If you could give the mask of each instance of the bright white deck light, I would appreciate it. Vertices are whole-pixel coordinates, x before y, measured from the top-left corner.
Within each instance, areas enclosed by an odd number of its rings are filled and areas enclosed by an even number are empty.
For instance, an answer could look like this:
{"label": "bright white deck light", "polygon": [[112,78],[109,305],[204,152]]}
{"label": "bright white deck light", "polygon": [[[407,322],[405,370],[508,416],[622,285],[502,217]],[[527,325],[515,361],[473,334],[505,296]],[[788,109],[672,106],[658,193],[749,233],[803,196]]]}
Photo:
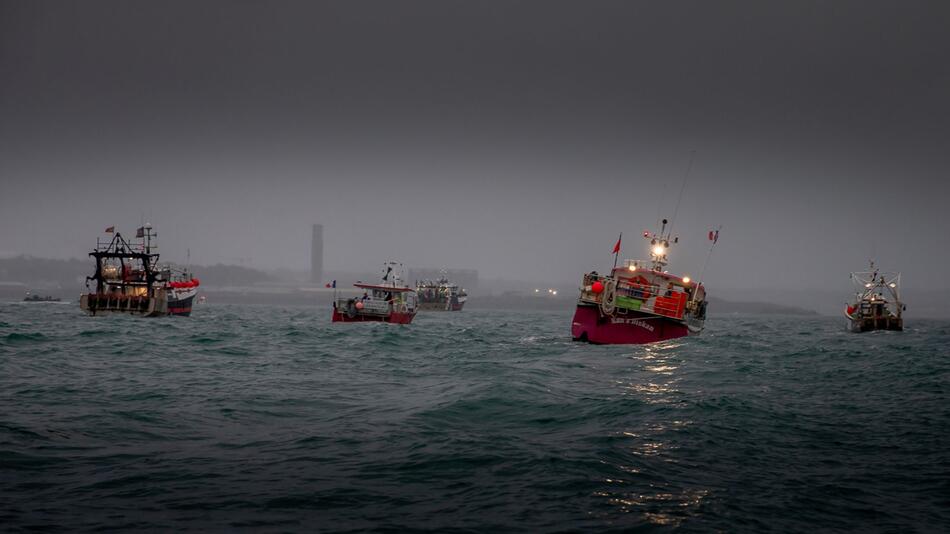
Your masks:
{"label": "bright white deck light", "polygon": [[664,253],[664,249],[661,245],[657,245],[652,248],[652,250],[653,254],[659,256],[663,254]]}
{"label": "bright white deck light", "polygon": [[690,283],[691,280],[689,276],[685,276],[683,279],[683,282],[687,284]]}

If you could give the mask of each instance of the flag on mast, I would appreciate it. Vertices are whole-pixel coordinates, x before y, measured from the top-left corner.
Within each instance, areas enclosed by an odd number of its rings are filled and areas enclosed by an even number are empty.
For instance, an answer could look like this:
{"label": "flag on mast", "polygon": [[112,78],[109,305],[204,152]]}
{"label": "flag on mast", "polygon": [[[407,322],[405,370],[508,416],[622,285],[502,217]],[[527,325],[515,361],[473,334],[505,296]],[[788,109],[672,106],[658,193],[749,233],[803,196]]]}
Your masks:
{"label": "flag on mast", "polygon": [[114,233],[115,229],[115,228],[114,224],[113,226],[110,226],[105,229],[104,233]]}

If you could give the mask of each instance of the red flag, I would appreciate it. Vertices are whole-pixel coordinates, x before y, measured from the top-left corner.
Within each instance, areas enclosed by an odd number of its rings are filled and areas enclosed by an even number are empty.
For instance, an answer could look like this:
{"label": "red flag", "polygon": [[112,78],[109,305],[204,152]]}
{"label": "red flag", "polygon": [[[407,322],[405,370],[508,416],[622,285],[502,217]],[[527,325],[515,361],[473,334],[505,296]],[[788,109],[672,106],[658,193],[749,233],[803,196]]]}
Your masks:
{"label": "red flag", "polygon": [[115,226],[111,226],[109,227],[107,227],[104,232],[107,233],[114,233]]}
{"label": "red flag", "polygon": [[714,231],[712,230],[710,230],[708,234],[708,239],[710,240],[714,240]]}
{"label": "red flag", "polygon": [[615,254],[619,254],[621,245],[622,235],[621,233],[620,236],[613,249],[613,253]]}

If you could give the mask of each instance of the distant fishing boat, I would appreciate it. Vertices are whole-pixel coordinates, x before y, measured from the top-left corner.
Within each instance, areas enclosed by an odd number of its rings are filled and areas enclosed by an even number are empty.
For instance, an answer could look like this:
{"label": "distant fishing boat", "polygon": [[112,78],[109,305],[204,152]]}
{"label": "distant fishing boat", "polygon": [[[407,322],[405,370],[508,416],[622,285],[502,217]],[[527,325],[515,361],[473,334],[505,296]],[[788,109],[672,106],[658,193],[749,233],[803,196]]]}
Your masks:
{"label": "distant fishing boat", "polygon": [[385,265],[381,283],[373,284],[357,282],[354,286],[364,291],[362,297],[333,297],[332,322],[385,322],[401,324],[410,324],[417,311],[417,292],[402,282],[401,273],[393,269],[401,265],[395,262],[390,262]]}
{"label": "distant fishing boat", "polygon": [[[614,266],[608,276],[593,271],[584,275],[572,325],[572,336],[575,341],[584,341],[597,344],[645,344],[699,334],[703,329],[706,316],[706,298],[704,285],[685,276],[676,276],[665,270],[669,248],[678,242],[678,237],[672,237],[667,230],[668,221],[664,219],[659,233],[644,232],[644,237],[650,240],[650,260],[625,260],[619,268],[616,261],[620,251],[620,238],[614,248]],[[708,234],[714,245],[718,238],[718,229]]]}
{"label": "distant fishing boat", "polygon": [[845,315],[849,321],[849,329],[853,332],[864,332],[876,330],[892,330],[903,331],[902,311],[907,308],[900,298],[901,273],[882,272],[875,268],[872,260],[869,271],[851,273],[851,279],[855,286],[856,290],[854,301],[848,304],[845,311]]}
{"label": "distant fishing boat", "polygon": [[80,296],[80,308],[91,315],[110,314],[114,313],[154,317],[168,315],[189,316],[200,282],[186,270],[174,270],[169,266],[160,267],[157,246],[152,243],[156,235],[149,223],[138,229],[136,235],[138,242],[128,241],[111,226],[105,232],[114,234],[109,241],[97,240],[97,246],[89,255],[97,261],[94,275],[86,278],[87,289],[90,282],[95,282],[95,288]]}
{"label": "distant fishing boat", "polygon": [[27,292],[27,294],[22,301],[27,302],[59,302],[62,300],[57,297],[53,297],[49,295],[41,296]]}
{"label": "distant fishing boat", "polygon": [[437,280],[421,280],[416,282],[416,290],[418,297],[418,308],[422,311],[461,311],[467,299],[467,293],[464,288],[460,288],[457,284],[450,282],[443,273]]}

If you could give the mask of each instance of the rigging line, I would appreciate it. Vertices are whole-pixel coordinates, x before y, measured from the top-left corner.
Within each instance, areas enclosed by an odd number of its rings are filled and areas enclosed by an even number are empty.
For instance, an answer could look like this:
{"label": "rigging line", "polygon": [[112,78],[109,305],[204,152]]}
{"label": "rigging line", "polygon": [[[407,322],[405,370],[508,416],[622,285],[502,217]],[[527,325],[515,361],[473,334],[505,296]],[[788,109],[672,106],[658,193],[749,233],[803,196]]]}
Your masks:
{"label": "rigging line", "polygon": [[673,226],[676,221],[682,198],[686,185],[688,177],[691,171],[693,164],[695,154],[695,150],[691,150],[689,163],[685,174],[684,175],[681,188],[670,224],[670,228],[667,235],[671,237]]}
{"label": "rigging line", "polygon": [[657,215],[655,223],[654,228],[659,228],[660,226],[662,203],[665,197],[666,190],[668,186],[668,184],[664,182],[662,192],[658,200],[657,205]]}
{"label": "rigging line", "polygon": [[[711,257],[712,252],[718,241],[716,240],[711,245],[706,258],[697,283],[698,286],[702,284],[702,281],[709,262]],[[720,223],[716,231],[718,233],[723,227]]]}

